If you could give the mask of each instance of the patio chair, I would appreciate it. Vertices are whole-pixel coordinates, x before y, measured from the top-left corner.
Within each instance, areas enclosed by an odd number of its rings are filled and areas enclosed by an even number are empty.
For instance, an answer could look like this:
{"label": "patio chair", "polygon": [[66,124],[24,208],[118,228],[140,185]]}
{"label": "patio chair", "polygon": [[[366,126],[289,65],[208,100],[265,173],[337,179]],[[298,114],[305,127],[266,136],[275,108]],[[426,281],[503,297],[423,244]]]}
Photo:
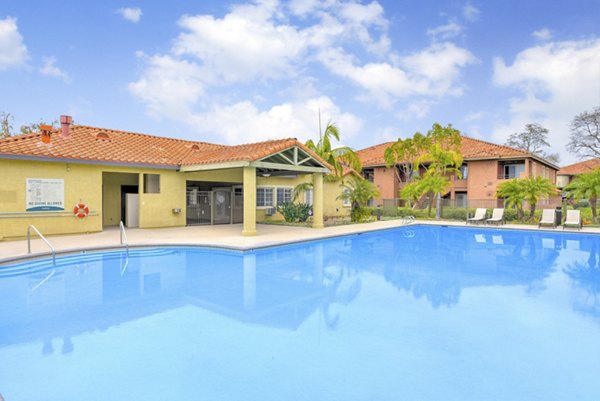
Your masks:
{"label": "patio chair", "polygon": [[477,208],[475,212],[475,213],[474,217],[468,218],[467,219],[467,223],[471,222],[472,223],[476,223],[483,222],[485,219],[486,213],[486,209],[484,208]]}
{"label": "patio chair", "polygon": [[550,225],[554,228],[556,227],[555,214],[555,213],[554,209],[543,209],[542,214],[542,216],[539,222],[538,228],[539,228],[543,225]]}
{"label": "patio chair", "polygon": [[563,224],[563,231],[566,226],[573,227],[577,227],[580,231],[582,227],[582,221],[581,217],[580,210],[567,210],[566,217],[566,218]]}
{"label": "patio chair", "polygon": [[490,218],[485,220],[486,224],[491,224],[493,223],[498,225],[500,224],[504,224],[503,217],[504,212],[504,208],[494,208],[492,213],[492,217]]}

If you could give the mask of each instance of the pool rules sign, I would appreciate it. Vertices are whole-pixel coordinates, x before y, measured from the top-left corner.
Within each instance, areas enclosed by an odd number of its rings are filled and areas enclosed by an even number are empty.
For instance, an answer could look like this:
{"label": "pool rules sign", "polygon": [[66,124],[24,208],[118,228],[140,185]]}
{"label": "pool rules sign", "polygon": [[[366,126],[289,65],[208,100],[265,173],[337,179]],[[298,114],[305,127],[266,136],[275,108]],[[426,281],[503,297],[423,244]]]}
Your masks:
{"label": "pool rules sign", "polygon": [[26,211],[64,211],[64,179],[54,179],[26,178]]}

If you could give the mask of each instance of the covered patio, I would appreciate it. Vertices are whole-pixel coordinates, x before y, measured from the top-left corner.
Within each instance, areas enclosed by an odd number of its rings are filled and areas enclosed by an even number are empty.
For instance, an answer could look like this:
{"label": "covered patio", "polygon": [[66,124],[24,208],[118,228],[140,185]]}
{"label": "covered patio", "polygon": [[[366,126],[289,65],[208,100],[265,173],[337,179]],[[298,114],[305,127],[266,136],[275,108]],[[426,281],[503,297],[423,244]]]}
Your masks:
{"label": "covered patio", "polygon": [[[241,186],[243,195],[242,220],[242,236],[253,236],[257,234],[256,226],[257,218],[256,214],[257,202],[257,177],[297,177],[303,175],[312,175],[313,195],[313,228],[323,228],[323,176],[331,171],[330,167],[317,156],[297,141],[293,140],[292,144],[283,148],[262,150],[259,157],[252,153],[251,145],[246,145],[243,152],[232,152],[230,157],[224,157],[222,150],[217,157],[203,155],[202,160],[189,160],[179,168],[180,172],[189,174],[197,172],[222,171],[241,172],[242,179]],[[235,208],[230,208],[231,212],[230,222],[235,222],[234,213]],[[231,199],[235,199],[235,194],[232,193]],[[233,159],[225,161],[226,158]]]}

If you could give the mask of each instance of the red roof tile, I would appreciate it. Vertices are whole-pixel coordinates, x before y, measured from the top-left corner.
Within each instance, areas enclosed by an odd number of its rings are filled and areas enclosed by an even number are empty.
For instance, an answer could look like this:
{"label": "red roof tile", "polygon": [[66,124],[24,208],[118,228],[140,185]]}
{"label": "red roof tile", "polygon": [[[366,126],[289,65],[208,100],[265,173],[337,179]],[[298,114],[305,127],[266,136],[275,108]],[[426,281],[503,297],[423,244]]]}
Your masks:
{"label": "red roof tile", "polygon": [[[506,146],[499,145],[473,138],[462,136],[461,147],[461,152],[465,160],[485,158],[494,158],[518,156],[528,156],[528,152]],[[395,142],[386,142],[384,143],[363,149],[357,152],[364,167],[385,165],[384,155],[385,149]]]}
{"label": "red roof tile", "polygon": [[590,172],[600,167],[600,158],[594,158],[596,159],[591,159],[562,167],[557,174],[564,175],[575,175]]}
{"label": "red roof tile", "polygon": [[142,164],[177,167],[181,165],[208,164],[235,161],[254,161],[293,146],[298,146],[329,168],[331,167],[317,155],[294,138],[281,139],[243,145],[230,146],[147,135],[143,134],[86,126],[71,125],[69,138],[61,138],[59,128],[52,131],[50,144],[46,144],[41,141],[41,133],[22,135],[0,139],[0,156],[14,156],[59,159],[70,159],[111,163]]}

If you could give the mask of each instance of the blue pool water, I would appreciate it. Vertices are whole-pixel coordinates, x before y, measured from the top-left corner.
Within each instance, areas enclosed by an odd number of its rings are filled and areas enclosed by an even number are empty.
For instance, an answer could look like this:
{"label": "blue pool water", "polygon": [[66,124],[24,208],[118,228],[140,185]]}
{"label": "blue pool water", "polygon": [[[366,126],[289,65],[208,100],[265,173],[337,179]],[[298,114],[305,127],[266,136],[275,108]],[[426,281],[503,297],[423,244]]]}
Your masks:
{"label": "blue pool water", "polygon": [[0,267],[0,391],[6,401],[29,400],[91,401],[98,400],[208,400],[599,400],[600,392],[600,236],[487,229],[415,226],[248,252],[182,248],[169,248],[60,257],[54,269],[48,261]]}

